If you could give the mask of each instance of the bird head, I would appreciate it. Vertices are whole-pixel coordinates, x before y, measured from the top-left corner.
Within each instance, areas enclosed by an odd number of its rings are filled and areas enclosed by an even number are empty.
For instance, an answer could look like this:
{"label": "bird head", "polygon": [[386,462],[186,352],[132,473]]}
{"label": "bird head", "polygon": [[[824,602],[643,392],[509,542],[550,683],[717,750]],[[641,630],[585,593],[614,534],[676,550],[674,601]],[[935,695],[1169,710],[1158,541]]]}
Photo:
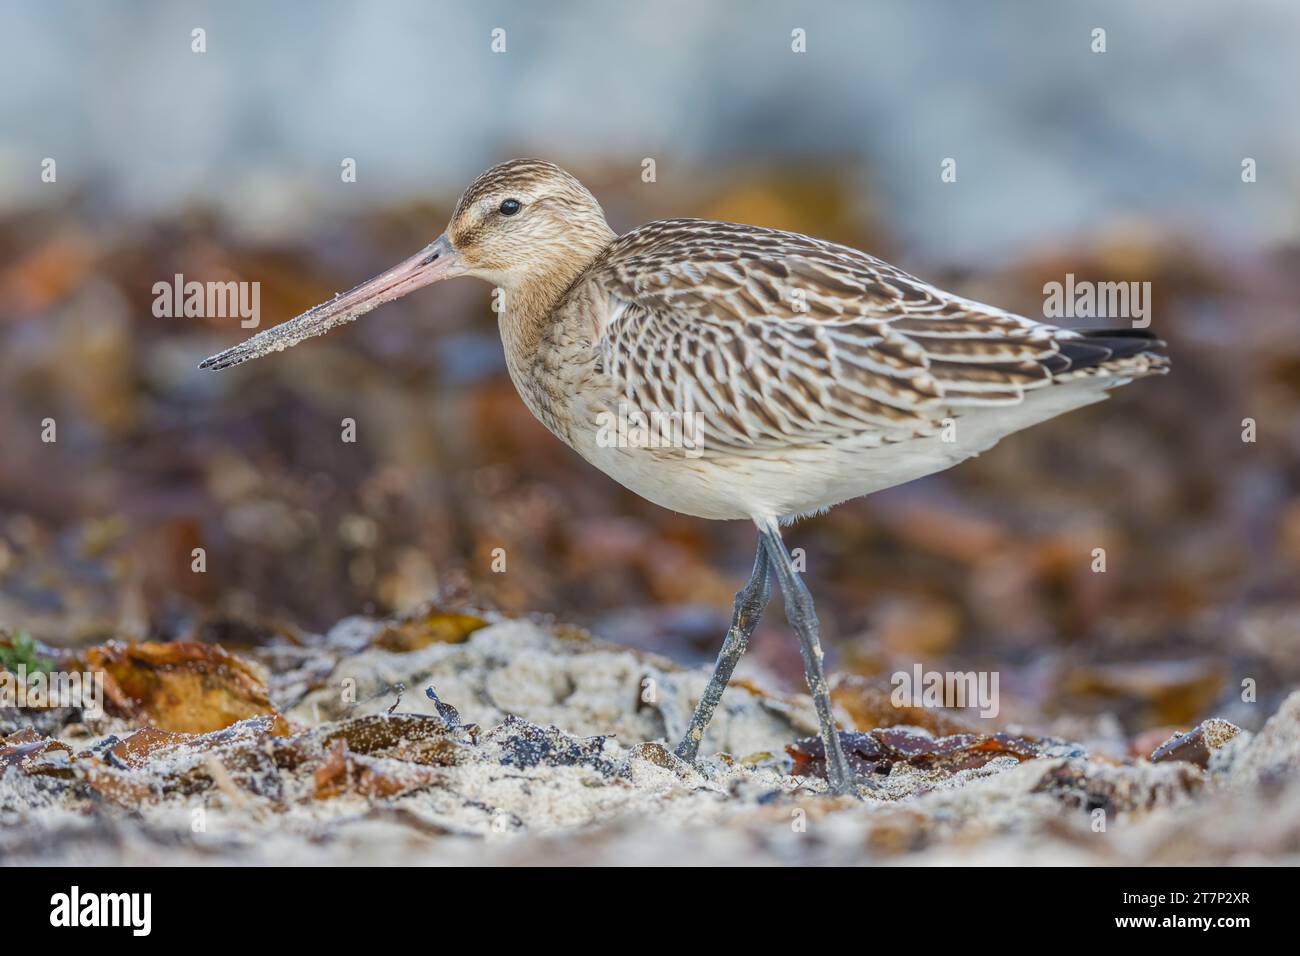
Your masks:
{"label": "bird head", "polygon": [[561,291],[615,237],[596,198],[575,178],[551,163],[526,158],[497,164],[476,178],[460,199],[444,232],[414,255],[385,272],[287,322],[264,331],[234,347],[204,360],[199,367],[222,369],[286,348],[357,318],[380,305],[438,281],[459,276],[474,276],[511,291],[538,285]]}
{"label": "bird head", "polygon": [[569,271],[575,264],[585,265],[614,237],[597,200],[578,180],[555,165],[543,161],[523,159],[499,164],[480,175],[463,194],[444,233],[464,274],[472,275],[511,290],[549,273]]}

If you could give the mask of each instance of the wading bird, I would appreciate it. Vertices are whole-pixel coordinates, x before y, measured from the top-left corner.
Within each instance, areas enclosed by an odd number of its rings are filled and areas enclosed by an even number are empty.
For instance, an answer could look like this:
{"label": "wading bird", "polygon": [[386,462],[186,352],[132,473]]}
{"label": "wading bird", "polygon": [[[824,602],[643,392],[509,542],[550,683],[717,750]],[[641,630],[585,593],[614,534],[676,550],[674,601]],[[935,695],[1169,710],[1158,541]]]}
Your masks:
{"label": "wading bird", "polygon": [[[1010,433],[1103,398],[1112,387],[1168,369],[1161,342],[1141,331],[1068,331],[949,294],[855,249],[793,233],[718,221],[680,219],[652,222],[618,237],[592,194],[572,176],[548,162],[516,159],[480,174],[461,198],[444,233],[411,258],[356,288],[202,362],[201,368],[222,369],[299,343],[432,282],[458,276],[477,276],[505,290],[499,323],[509,373],[524,403],[546,427],[606,474],[658,505],[704,519],[751,519],[759,530],[752,576],[740,591],[715,669],[676,754],[692,763],[714,710],[770,596],[773,575],[782,591],[788,621],[799,639],[805,672],[820,723],[830,787],[835,793],[857,793],[835,726],[812,599],[781,539],[780,526],[841,502],[942,470],[984,451]],[[608,440],[610,420],[673,418],[701,423],[689,444]]]}

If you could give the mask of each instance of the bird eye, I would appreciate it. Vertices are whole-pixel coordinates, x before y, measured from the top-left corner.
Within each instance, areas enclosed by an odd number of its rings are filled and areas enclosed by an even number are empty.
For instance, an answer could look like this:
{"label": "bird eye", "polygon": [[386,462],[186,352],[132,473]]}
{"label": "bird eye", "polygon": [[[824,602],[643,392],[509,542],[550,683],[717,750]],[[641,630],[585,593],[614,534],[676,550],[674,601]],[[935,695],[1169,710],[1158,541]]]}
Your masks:
{"label": "bird eye", "polygon": [[498,211],[505,216],[512,216],[518,213],[522,207],[521,201],[512,198],[503,201]]}

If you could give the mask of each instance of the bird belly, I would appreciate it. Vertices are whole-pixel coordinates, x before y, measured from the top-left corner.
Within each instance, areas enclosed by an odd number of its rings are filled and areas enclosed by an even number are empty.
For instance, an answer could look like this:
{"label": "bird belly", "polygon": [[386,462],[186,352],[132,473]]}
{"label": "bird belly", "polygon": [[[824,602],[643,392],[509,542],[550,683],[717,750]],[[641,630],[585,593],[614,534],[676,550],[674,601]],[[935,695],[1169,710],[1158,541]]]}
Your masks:
{"label": "bird belly", "polygon": [[711,456],[694,459],[670,456],[640,448],[574,446],[592,464],[641,497],[676,512],[713,520],[780,519],[818,512],[840,502],[938,471],[960,461],[948,449],[935,447],[925,438],[882,447],[854,447],[852,443],[810,446],[760,455]]}
{"label": "bird belly", "polygon": [[643,498],[680,513],[716,520],[757,519],[786,520],[819,512],[839,503],[939,472],[985,451],[1006,435],[1070,410],[1106,398],[1106,382],[1058,386],[1028,395],[1020,406],[968,409],[931,435],[885,438],[877,433],[861,433],[830,442],[729,454],[697,454],[687,446],[649,447],[636,435],[619,437],[597,427],[574,429],[568,437],[574,448],[592,464]]}

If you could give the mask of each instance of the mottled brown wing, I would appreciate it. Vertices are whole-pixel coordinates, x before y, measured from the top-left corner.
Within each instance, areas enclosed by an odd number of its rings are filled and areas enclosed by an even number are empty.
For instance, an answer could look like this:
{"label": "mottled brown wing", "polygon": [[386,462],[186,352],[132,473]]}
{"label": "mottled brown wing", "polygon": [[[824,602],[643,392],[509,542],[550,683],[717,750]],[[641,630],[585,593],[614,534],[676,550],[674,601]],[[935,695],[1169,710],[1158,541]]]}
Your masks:
{"label": "mottled brown wing", "polygon": [[670,220],[646,225],[618,239],[586,275],[613,301],[613,314],[600,345],[605,369],[623,388],[627,400],[643,411],[701,412],[714,447],[754,449],[816,443],[869,433],[887,442],[931,432],[954,407],[1020,403],[1026,389],[1044,386],[1072,364],[1058,344],[1071,333],[947,294],[858,250],[795,234],[735,224],[697,220]]}

